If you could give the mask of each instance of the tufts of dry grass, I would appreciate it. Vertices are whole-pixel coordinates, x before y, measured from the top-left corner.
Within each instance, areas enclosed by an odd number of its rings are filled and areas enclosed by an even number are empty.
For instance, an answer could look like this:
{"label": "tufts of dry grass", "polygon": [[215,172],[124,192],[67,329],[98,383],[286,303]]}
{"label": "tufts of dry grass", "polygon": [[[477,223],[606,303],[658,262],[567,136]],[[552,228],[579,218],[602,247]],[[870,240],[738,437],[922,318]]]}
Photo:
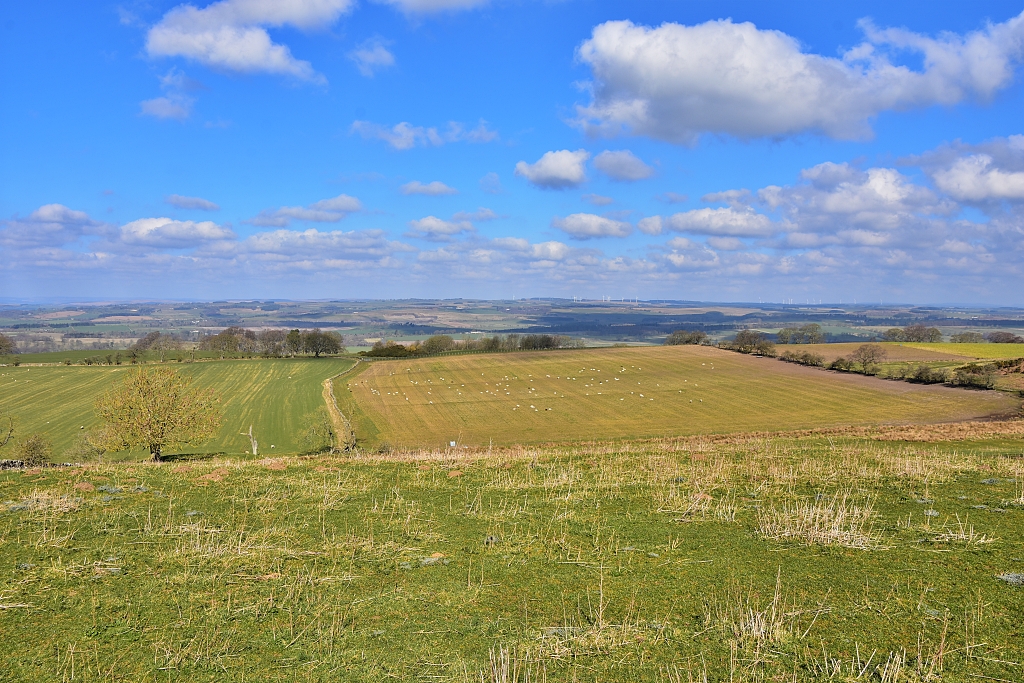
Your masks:
{"label": "tufts of dry grass", "polygon": [[935,542],[953,543],[960,544],[969,549],[976,548],[995,542],[997,539],[988,537],[987,535],[976,532],[973,525],[969,524],[966,517],[962,522],[957,514],[955,526],[946,526],[944,530],[932,539]]}
{"label": "tufts of dry grass", "polygon": [[881,537],[872,527],[874,513],[871,501],[857,504],[849,492],[834,494],[831,498],[823,496],[818,500],[785,505],[781,508],[768,507],[758,511],[758,531],[765,538],[776,540],[796,540],[809,545],[832,545],[860,549],[871,549],[881,546]]}
{"label": "tufts of dry grass", "polygon": [[52,491],[36,489],[29,495],[15,502],[7,502],[7,509],[12,512],[25,511],[47,513],[68,513],[76,510],[82,505],[82,498],[66,494],[60,494]]}

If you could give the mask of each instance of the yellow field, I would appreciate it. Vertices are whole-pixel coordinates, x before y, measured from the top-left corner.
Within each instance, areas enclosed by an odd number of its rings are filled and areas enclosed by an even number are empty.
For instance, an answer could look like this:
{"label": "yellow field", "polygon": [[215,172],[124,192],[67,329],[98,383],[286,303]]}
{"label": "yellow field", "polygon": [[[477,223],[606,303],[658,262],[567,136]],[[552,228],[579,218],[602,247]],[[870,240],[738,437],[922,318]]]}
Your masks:
{"label": "yellow field", "polygon": [[[976,345],[948,344],[912,344],[889,342],[879,342],[886,352],[885,362],[910,362],[955,361],[963,362],[975,357],[967,354],[962,347]],[[779,354],[789,351],[797,353],[810,352],[822,356],[828,363],[840,357],[848,357],[865,342],[844,342],[842,343],[786,345],[777,345],[776,349]],[[990,346],[985,343],[977,346]]]}
{"label": "yellow field", "polygon": [[707,347],[676,346],[478,355],[376,362],[354,377],[339,380],[336,392],[346,405],[359,405],[356,421],[369,421],[374,428],[356,437],[403,446],[446,445],[453,440],[465,445],[500,444],[811,428],[824,426],[940,422],[974,418],[1019,408],[1019,402],[1004,394],[918,385],[829,372]]}
{"label": "yellow field", "polygon": [[943,352],[976,359],[1003,359],[1024,357],[1024,344],[1013,344],[973,343],[963,344],[941,343],[905,343],[904,346],[923,350]]}

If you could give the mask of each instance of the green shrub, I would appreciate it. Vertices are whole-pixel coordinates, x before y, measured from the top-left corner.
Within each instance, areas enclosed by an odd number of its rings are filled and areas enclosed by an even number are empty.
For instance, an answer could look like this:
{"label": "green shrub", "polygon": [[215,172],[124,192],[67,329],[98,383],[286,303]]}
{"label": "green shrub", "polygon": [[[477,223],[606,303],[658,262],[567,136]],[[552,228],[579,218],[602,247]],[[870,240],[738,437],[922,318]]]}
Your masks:
{"label": "green shrub", "polygon": [[30,467],[39,466],[49,463],[52,452],[52,445],[43,435],[35,433],[28,436],[18,444],[15,450],[16,458],[24,462],[25,466]]}

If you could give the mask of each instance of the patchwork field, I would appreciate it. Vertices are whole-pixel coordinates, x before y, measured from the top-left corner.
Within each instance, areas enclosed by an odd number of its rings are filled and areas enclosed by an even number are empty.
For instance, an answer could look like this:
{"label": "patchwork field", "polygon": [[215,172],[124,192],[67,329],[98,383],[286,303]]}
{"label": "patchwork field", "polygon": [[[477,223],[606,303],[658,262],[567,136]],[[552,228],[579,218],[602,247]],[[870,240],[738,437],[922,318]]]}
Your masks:
{"label": "patchwork field", "polygon": [[[220,435],[200,447],[188,450],[198,452],[246,453],[250,447],[245,433],[251,424],[264,452],[299,452],[299,433],[303,417],[323,405],[321,381],[352,367],[353,361],[345,359],[299,359],[217,361],[189,364],[172,364],[177,371],[193,375],[198,386],[214,389],[221,401],[224,419]],[[95,399],[131,369],[127,366],[57,366],[27,367],[0,367],[0,406],[15,416],[19,425],[18,434],[43,433],[53,442],[55,459],[82,432],[98,424],[93,409]]]}
{"label": "patchwork field", "polygon": [[906,343],[905,346],[923,350],[952,353],[970,358],[991,360],[998,359],[1008,359],[1024,357],[1024,344],[995,344],[989,343],[967,344],[923,343]]}
{"label": "patchwork field", "polygon": [[[950,344],[914,345],[891,342],[882,342],[878,344],[886,350],[885,362],[935,362],[948,361],[963,362],[976,358],[959,347],[975,345]],[[845,343],[819,344],[777,345],[777,352],[781,354],[786,351],[801,353],[806,351],[822,356],[826,362],[831,362],[840,357],[849,357],[863,342]]]}
{"label": "patchwork field", "polygon": [[[1022,423],[986,423],[963,428],[909,428],[772,438],[675,439],[548,449],[441,450],[376,457],[217,458],[187,463],[121,463],[0,474],[0,682],[347,681],[430,680],[462,683],[756,681],[1020,681],[1024,663],[1020,610],[1024,595]],[[981,441],[941,442],[966,432]]]}
{"label": "patchwork field", "polygon": [[955,421],[1020,409],[1020,401],[1004,394],[925,386],[829,372],[705,347],[677,346],[477,355],[377,362],[336,382],[335,393],[354,414],[357,435],[366,445],[384,441],[393,446],[438,446],[452,441],[471,446],[609,439],[751,431],[775,431],[827,426]]}

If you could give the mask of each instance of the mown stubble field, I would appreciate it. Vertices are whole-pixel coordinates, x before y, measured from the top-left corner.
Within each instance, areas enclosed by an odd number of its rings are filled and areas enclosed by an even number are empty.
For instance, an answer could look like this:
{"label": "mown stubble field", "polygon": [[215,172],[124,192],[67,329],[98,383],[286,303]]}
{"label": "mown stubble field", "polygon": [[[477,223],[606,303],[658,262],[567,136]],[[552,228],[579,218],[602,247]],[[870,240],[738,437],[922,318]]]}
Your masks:
{"label": "mown stubble field", "polygon": [[[844,425],[930,423],[970,419],[1019,409],[1020,400],[1005,394],[916,385],[825,371],[706,347],[678,346],[474,355],[375,362],[336,382],[335,393],[355,417],[357,435],[368,445],[385,442],[393,446],[436,446],[455,441],[460,445],[478,446],[756,431],[774,431]],[[359,421],[371,423],[360,430]]]}

